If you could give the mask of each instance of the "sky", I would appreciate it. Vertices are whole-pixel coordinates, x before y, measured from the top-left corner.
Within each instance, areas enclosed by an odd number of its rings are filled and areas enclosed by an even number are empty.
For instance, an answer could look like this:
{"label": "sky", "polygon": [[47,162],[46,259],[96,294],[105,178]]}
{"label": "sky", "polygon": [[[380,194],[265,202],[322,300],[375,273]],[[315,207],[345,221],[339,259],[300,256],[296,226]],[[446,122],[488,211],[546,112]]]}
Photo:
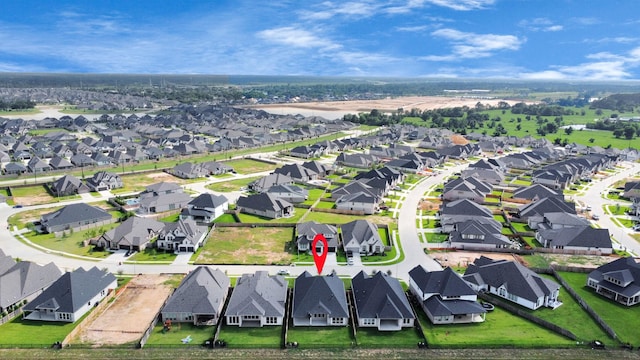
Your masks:
{"label": "sky", "polygon": [[179,0],[7,0],[0,3],[0,72],[264,75],[426,77],[562,80],[640,80],[640,3],[636,0],[343,0],[336,1],[294,0]]}

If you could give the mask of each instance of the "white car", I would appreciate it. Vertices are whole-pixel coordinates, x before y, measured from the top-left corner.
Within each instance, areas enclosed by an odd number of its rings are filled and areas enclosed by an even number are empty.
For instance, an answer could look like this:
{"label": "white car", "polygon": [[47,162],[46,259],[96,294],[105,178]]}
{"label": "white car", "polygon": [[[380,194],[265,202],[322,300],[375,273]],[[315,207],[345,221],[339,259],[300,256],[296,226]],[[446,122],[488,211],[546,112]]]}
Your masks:
{"label": "white car", "polygon": [[282,269],[277,272],[277,275],[281,275],[286,276],[290,275],[290,274],[289,270],[285,269]]}
{"label": "white car", "polygon": [[632,228],[632,230],[636,231],[640,231],[640,224],[635,224]]}

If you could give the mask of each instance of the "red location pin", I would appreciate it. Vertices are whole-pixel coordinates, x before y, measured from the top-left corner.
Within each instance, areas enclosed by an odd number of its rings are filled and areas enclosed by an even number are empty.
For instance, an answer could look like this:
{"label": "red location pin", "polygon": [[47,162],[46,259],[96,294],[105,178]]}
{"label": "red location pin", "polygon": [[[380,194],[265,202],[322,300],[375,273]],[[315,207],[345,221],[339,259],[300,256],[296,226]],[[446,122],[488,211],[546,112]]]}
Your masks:
{"label": "red location pin", "polygon": [[[324,235],[318,232],[315,236],[312,242],[312,252],[315,264],[319,275],[320,276],[325,263],[328,251],[328,244],[326,239]],[[323,246],[322,250],[322,254],[318,254],[317,251],[316,245],[319,241],[322,242]]]}

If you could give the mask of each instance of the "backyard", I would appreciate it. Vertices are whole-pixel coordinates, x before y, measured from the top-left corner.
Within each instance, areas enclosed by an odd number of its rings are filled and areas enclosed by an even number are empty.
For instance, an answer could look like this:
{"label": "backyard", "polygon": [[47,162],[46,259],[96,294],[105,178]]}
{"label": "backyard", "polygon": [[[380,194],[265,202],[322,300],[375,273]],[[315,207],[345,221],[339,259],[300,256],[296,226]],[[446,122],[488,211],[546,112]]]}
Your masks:
{"label": "backyard", "polygon": [[232,167],[237,173],[244,174],[248,174],[260,172],[268,171],[276,169],[278,165],[251,159],[238,159],[226,161],[222,164]]}
{"label": "backyard", "polygon": [[220,182],[213,183],[206,186],[207,189],[218,192],[226,192],[239,191],[243,188],[245,188],[252,182],[259,179],[261,177],[247,177],[249,178],[238,179]]}
{"label": "backyard", "polygon": [[[173,322],[170,331],[163,332],[164,324],[158,321],[158,325],[155,326],[144,348],[165,345],[185,346],[192,345],[199,346],[213,337],[215,330],[215,326],[196,326],[191,323],[185,323]],[[193,340],[188,344],[183,344],[182,339],[187,338],[188,336]]]}
{"label": "backyard", "polygon": [[222,328],[217,339],[224,340],[229,348],[279,348],[281,347],[283,326],[246,327],[241,328],[238,326],[234,326],[222,325]]}

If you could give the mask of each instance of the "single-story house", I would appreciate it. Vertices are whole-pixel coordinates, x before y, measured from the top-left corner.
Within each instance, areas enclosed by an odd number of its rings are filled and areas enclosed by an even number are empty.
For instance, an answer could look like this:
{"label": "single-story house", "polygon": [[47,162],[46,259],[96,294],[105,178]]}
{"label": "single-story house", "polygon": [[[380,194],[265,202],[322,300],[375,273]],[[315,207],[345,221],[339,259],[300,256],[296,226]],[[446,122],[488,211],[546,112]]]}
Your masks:
{"label": "single-story house", "polygon": [[242,212],[248,213],[273,219],[292,216],[294,211],[294,208],[292,204],[286,200],[280,199],[268,193],[260,193],[258,194],[250,195],[246,197],[242,196],[237,201],[237,208]]}
{"label": "single-story house", "polygon": [[363,254],[369,255],[374,254],[379,254],[383,253],[385,247],[378,231],[378,227],[373,223],[367,220],[355,220],[341,225],[342,239],[342,244],[343,248],[346,253]]}
{"label": "single-story house", "polygon": [[[296,224],[296,244],[299,251],[305,252],[311,250],[311,246],[314,239],[317,234],[323,234],[327,242],[328,248],[328,252],[336,253],[338,245],[338,235],[337,228],[332,225],[318,223],[314,221],[309,221],[307,222]],[[323,243],[318,241],[316,252],[318,254],[323,254]]]}
{"label": "single-story house", "polygon": [[284,319],[288,284],[284,277],[280,275],[269,276],[268,272],[264,271],[258,271],[254,274],[243,274],[238,280],[231,296],[225,312],[226,324],[242,327],[257,327],[283,325]]}
{"label": "single-story house", "polygon": [[312,276],[309,272],[305,271],[294,281],[293,300],[291,315],[294,326],[347,326],[349,321],[349,312],[344,284],[335,272],[329,275],[323,276]]}
{"label": "single-story house", "polygon": [[589,273],[587,280],[587,286],[593,289],[600,295],[626,306],[637,305],[640,301],[640,266],[633,257],[625,257],[610,262],[601,266]]}
{"label": "single-story house", "polygon": [[55,211],[41,215],[40,224],[41,231],[48,233],[53,233],[87,227],[93,227],[113,222],[113,218],[111,214],[100,208],[82,203],[65,205],[64,207]]}
{"label": "single-story house", "polygon": [[106,232],[102,236],[92,243],[97,247],[112,250],[124,249],[128,250],[143,251],[165,226],[165,223],[153,219],[133,216],[127,219],[117,227]]}

